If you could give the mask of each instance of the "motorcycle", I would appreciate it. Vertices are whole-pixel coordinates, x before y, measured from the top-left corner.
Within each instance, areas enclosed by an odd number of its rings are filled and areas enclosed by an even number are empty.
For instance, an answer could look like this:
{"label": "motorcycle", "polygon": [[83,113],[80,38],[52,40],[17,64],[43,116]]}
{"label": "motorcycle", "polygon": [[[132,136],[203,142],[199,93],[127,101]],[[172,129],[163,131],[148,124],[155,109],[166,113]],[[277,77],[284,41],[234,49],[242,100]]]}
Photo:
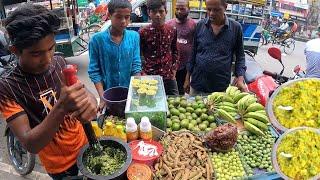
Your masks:
{"label": "motorcycle", "polygon": [[264,70],[262,68],[259,64],[254,58],[254,54],[249,51],[245,51],[246,59],[245,61],[247,69],[245,75],[245,82],[247,85],[249,91],[255,93],[260,103],[265,106],[269,97],[277,87],[286,82],[293,79],[304,78],[305,74],[299,65],[296,66],[293,71],[294,75],[293,77],[288,77],[283,75],[284,70],[285,68],[281,58],[281,49],[274,47],[268,48],[268,53],[272,58],[277,60],[282,65],[282,69],[279,74]]}
{"label": "motorcycle", "polygon": [[[5,131],[8,155],[9,155],[9,159],[12,165],[18,174],[22,175],[26,175],[32,172],[34,168],[35,164],[35,155],[31,153],[29,153],[26,149],[25,150],[21,144],[7,125]],[[3,77],[7,76],[13,69],[16,65],[16,59],[15,55],[11,54],[8,55],[0,57],[0,76]]]}

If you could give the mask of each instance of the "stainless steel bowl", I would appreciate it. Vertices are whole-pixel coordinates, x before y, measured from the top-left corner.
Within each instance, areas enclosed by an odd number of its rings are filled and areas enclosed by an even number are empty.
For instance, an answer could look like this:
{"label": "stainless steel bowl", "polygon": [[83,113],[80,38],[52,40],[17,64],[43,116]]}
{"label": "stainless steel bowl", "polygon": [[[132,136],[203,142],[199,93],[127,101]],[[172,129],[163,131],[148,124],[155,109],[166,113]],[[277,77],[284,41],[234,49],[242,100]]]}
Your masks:
{"label": "stainless steel bowl", "polygon": [[272,124],[276,129],[281,131],[284,132],[288,130],[288,128],[283,126],[278,120],[276,116],[275,115],[273,108],[273,104],[275,99],[279,93],[283,88],[291,85],[297,82],[308,80],[315,80],[320,81],[320,79],[314,78],[301,78],[303,79],[299,79],[288,81],[288,82],[283,84],[276,89],[268,101],[266,107],[267,114]]}

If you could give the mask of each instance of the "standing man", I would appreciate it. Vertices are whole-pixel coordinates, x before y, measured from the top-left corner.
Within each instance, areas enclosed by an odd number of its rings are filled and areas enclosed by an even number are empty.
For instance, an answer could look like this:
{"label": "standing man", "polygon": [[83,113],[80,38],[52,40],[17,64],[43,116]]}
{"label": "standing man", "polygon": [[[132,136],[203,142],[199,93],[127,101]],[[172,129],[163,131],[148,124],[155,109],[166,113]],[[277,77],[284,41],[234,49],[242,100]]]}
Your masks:
{"label": "standing man", "polygon": [[204,93],[209,93],[217,91],[225,91],[230,83],[231,77],[231,68],[234,55],[235,55],[235,77],[233,84],[243,90],[245,89],[244,80],[243,76],[246,70],[245,63],[245,58],[243,44],[243,35],[241,25],[237,22],[231,19],[228,19],[225,13],[227,6],[226,0],[206,0],[206,8],[208,17],[198,22],[195,30],[192,56],[191,60],[188,64],[188,71],[187,78],[191,78],[191,82],[186,80],[185,88],[188,93],[190,88],[190,94],[193,95]]}
{"label": "standing man", "polygon": [[143,73],[150,75],[158,75],[162,76],[164,83],[165,91],[167,95],[178,95],[178,88],[176,80],[176,73],[179,62],[178,56],[177,43],[177,34],[176,29],[164,23],[167,12],[166,5],[166,0],[147,0],[147,8],[148,14],[151,20],[151,24],[139,30],[141,41],[141,51],[145,59],[143,66]]}
{"label": "standing man", "polygon": [[185,82],[187,73],[186,66],[187,62],[190,60],[192,53],[193,36],[196,24],[196,23],[193,19],[189,18],[188,19],[189,11],[189,4],[188,0],[177,0],[176,5],[176,13],[175,11],[176,18],[169,21],[166,23],[177,29],[177,47],[179,54],[179,64],[180,62],[176,75],[176,79],[178,87],[179,93],[180,95],[184,95],[185,92],[183,86]]}

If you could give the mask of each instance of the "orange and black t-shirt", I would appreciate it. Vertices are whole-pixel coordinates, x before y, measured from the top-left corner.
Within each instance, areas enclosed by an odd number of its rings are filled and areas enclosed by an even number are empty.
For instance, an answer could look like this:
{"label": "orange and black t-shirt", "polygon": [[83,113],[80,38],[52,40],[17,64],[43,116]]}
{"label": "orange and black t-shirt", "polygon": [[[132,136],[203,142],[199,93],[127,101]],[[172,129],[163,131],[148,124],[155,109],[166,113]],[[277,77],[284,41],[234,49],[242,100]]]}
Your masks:
{"label": "orange and black t-shirt", "polygon": [[[10,73],[0,79],[0,111],[8,122],[13,120],[17,117],[24,114],[28,115],[30,127],[33,128],[39,124],[48,114],[59,98],[61,86],[62,69],[66,64],[65,60],[61,57],[57,57],[55,56],[47,71],[41,74],[34,75],[22,71],[22,69],[18,66]],[[59,130],[50,143],[39,152],[39,157],[43,165],[48,173],[54,174],[62,172],[66,170],[76,163],[76,159],[81,147],[88,142],[80,122],[67,116],[66,115],[63,122],[60,126]]]}

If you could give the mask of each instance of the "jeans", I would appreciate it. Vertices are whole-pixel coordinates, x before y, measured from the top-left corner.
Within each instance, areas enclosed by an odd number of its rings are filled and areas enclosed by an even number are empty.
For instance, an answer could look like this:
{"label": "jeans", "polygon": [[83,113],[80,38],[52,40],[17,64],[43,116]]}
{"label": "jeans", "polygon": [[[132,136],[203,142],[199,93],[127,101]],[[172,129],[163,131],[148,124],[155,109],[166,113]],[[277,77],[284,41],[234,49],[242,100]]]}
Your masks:
{"label": "jeans", "polygon": [[177,85],[177,81],[175,80],[164,80],[164,82],[163,80],[164,84],[166,95],[179,95],[178,87]]}
{"label": "jeans", "polygon": [[63,172],[55,174],[50,174],[48,173],[49,176],[54,180],[60,180],[67,179],[73,176],[77,176],[78,174],[78,169],[77,164],[74,164],[74,165],[70,167],[70,168]]}
{"label": "jeans", "polygon": [[176,74],[176,78],[179,94],[180,95],[184,95],[185,93],[183,85],[184,85],[185,80],[187,72],[186,68],[183,69],[179,70],[178,70]]}

